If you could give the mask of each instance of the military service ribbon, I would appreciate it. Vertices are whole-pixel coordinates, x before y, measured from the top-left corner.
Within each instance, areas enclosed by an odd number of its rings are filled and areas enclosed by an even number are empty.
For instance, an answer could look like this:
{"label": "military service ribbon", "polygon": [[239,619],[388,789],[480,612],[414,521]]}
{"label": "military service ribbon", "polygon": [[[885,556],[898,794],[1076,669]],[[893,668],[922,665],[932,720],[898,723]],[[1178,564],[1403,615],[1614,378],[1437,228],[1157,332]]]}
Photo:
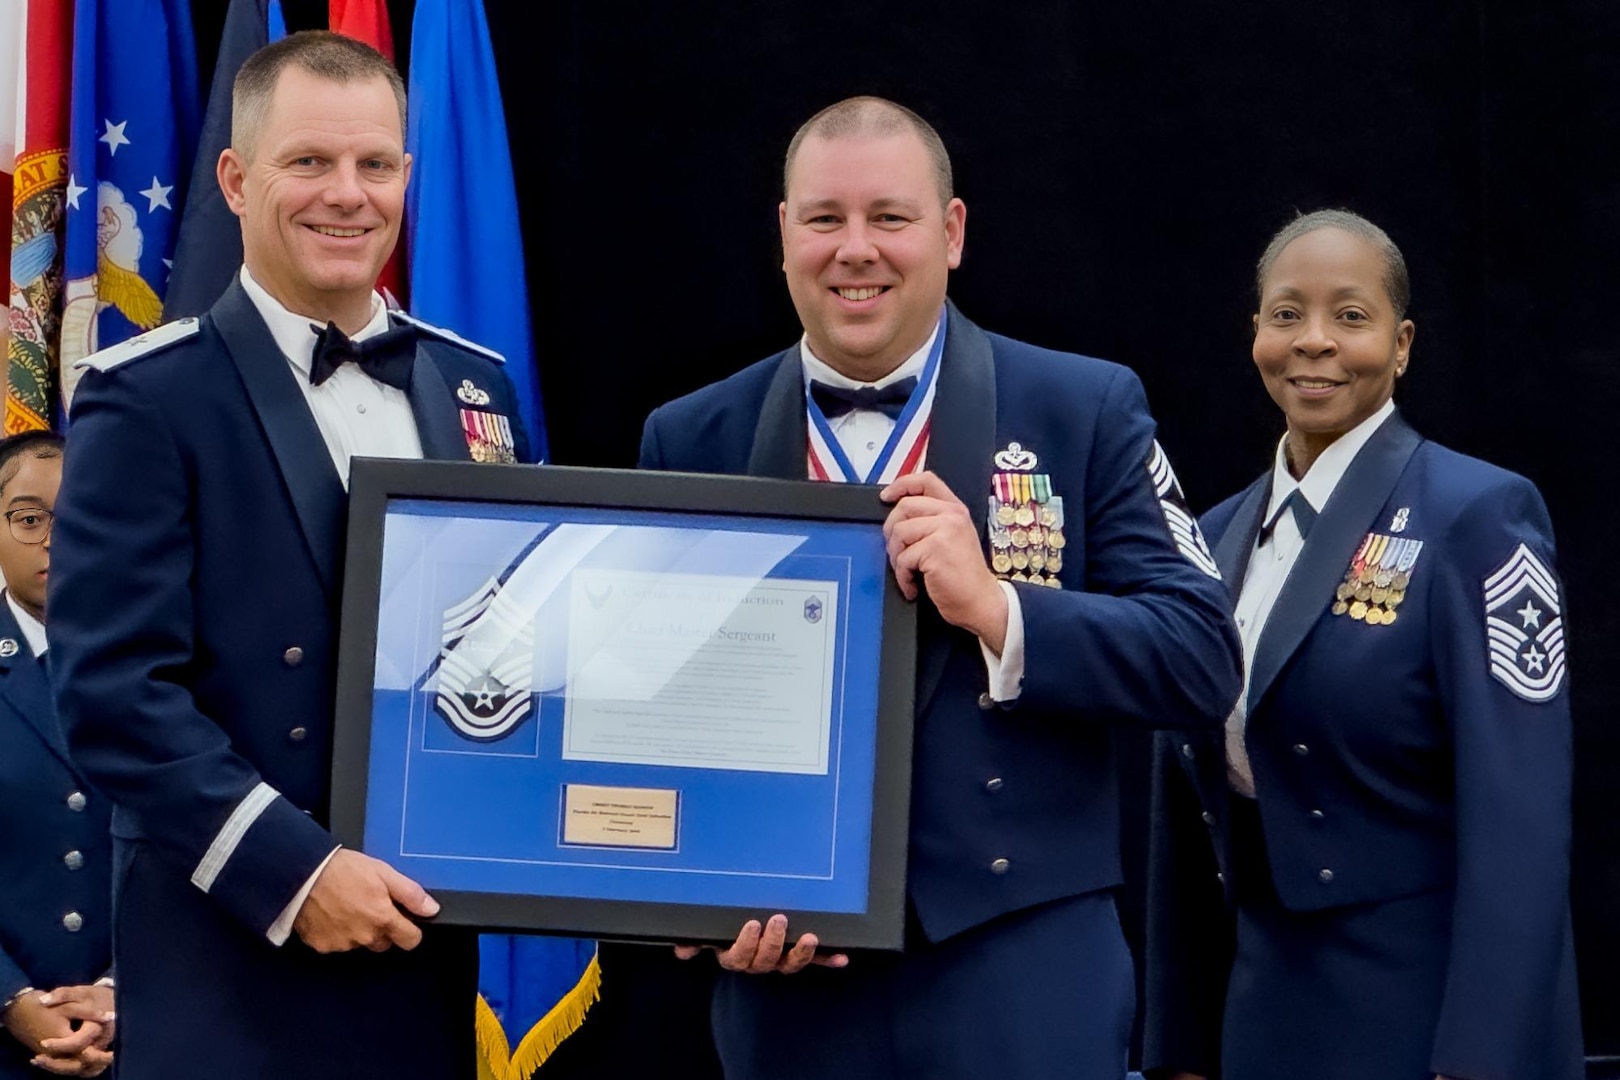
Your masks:
{"label": "military service ribbon", "polygon": [[1423,546],[1424,541],[1370,532],[1364,539],[1336,591],[1331,610],[1334,616],[1348,614],[1354,620],[1371,625],[1389,625],[1397,621],[1399,606],[1404,602],[1414,567]]}
{"label": "military service ribbon", "polygon": [[1039,465],[1036,455],[1014,442],[994,456],[994,463],[1000,471],[992,474],[992,492],[989,498],[987,529],[991,550],[990,566],[999,579],[1059,588],[1066,538],[1063,531],[1065,523],[1062,498],[1054,494],[1049,475],[1032,471]]}

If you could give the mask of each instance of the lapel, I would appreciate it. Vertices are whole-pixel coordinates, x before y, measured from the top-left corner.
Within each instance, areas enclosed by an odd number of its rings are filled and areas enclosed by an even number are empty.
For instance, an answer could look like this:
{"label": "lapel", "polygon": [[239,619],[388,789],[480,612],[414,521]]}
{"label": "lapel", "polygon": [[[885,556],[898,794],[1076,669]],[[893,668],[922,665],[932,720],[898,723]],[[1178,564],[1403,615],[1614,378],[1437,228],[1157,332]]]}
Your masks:
{"label": "lapel", "polygon": [[1272,473],[1269,469],[1246,492],[1213,554],[1218,568],[1234,602],[1239,598],[1243,582],[1270,496]]}
{"label": "lapel", "polygon": [[72,769],[65,738],[56,722],[53,699],[46,673],[32,652],[7,602],[0,598],[0,639],[15,642],[16,650],[11,656],[0,656],[0,702],[18,716],[64,764]]}
{"label": "lapel", "polygon": [[[926,463],[968,507],[981,539],[984,535],[987,501],[997,436],[994,362],[989,338],[947,301],[947,326],[929,432]],[[806,479],[808,438],[803,369],[798,345],[783,353],[762,401],[747,471],[749,475],[799,480]],[[921,715],[943,676],[954,636],[930,603],[920,606],[919,652],[916,709]]]}
{"label": "lapel", "polygon": [[747,471],[750,476],[804,481],[808,475],[808,433],[803,370],[799,345],[781,354],[775,374],[762,400]]}
{"label": "lapel", "polygon": [[336,597],[337,568],[346,495],[325,443],[291,368],[238,280],[234,279],[208,316],[226,344],[227,352],[239,373],[291,499],[302,532],[318,574],[329,595]]}
{"label": "lapel", "polygon": [[1248,713],[1251,717],[1287,661],[1321,617],[1376,514],[1387,501],[1396,482],[1422,440],[1396,412],[1380,427],[1357,455],[1319,515],[1261,633],[1252,664],[1248,698]]}
{"label": "lapel", "polygon": [[471,460],[470,450],[459,421],[460,411],[436,363],[429,354],[421,338],[417,342],[412,376],[408,396],[418,430],[424,458],[430,460]]}

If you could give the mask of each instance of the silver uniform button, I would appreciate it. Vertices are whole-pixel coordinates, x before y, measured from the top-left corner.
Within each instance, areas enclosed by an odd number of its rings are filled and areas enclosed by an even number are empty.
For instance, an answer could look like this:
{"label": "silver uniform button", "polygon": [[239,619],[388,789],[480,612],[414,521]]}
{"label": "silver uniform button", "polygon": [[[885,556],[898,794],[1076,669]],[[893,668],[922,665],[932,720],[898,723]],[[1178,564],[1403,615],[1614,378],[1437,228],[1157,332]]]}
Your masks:
{"label": "silver uniform button", "polygon": [[1010,861],[1005,858],[997,858],[990,863],[990,869],[992,873],[999,875],[1004,875],[1010,870]]}
{"label": "silver uniform button", "polygon": [[1224,884],[1226,880],[1224,872],[1217,872],[1216,877],[1218,883]]}
{"label": "silver uniform button", "polygon": [[1004,780],[999,777],[992,777],[985,782],[984,787],[987,792],[992,793],[1000,792],[1004,785]]}
{"label": "silver uniform button", "polygon": [[302,726],[298,726],[291,729],[288,734],[289,739],[294,742],[302,742],[307,736],[307,729]]}
{"label": "silver uniform button", "polygon": [[990,710],[994,708],[997,703],[989,691],[983,691],[979,696],[978,701],[978,705],[981,710]]}
{"label": "silver uniform button", "polygon": [[290,667],[298,666],[302,661],[304,657],[304,650],[300,647],[295,645],[286,649],[283,655],[283,660],[286,665]]}
{"label": "silver uniform button", "polygon": [[77,911],[69,911],[62,917],[62,924],[65,930],[71,933],[75,933],[81,930],[84,924],[82,916]]}
{"label": "silver uniform button", "polygon": [[1309,813],[1309,817],[1314,821],[1322,821],[1325,817],[1325,813],[1319,809],[1312,809]]}
{"label": "silver uniform button", "polygon": [[78,870],[82,868],[84,864],[84,858],[81,852],[77,850],[70,850],[64,854],[63,861],[66,867],[70,870]]}
{"label": "silver uniform button", "polygon": [[357,404],[357,413],[364,414],[368,411],[364,403]]}
{"label": "silver uniform button", "polygon": [[1210,811],[1204,811],[1201,816],[1202,820],[1206,825],[1212,826],[1217,822],[1215,817]]}
{"label": "silver uniform button", "polygon": [[1292,748],[1294,753],[1299,756],[1307,756],[1310,751],[1308,746],[1303,743],[1295,743]]}
{"label": "silver uniform button", "polygon": [[1319,881],[1325,884],[1330,883],[1334,880],[1334,872],[1330,869],[1325,868],[1319,871],[1318,876]]}
{"label": "silver uniform button", "polygon": [[82,792],[74,791],[66,797],[66,805],[71,811],[78,812],[83,811],[87,804],[86,796]]}
{"label": "silver uniform button", "polygon": [[1181,747],[1181,752],[1184,757],[1188,759],[1194,758],[1195,754],[1195,750],[1191,743],[1183,743]]}

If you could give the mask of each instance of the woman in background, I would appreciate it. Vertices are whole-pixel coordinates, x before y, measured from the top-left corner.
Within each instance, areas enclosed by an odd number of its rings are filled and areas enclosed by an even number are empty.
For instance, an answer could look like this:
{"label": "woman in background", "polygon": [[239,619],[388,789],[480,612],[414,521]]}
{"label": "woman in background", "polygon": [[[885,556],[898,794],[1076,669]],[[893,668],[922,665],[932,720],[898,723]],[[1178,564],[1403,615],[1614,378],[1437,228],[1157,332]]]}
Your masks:
{"label": "woman in background", "polygon": [[1383,230],[1357,215],[1332,209],[1299,217],[1274,235],[1258,265],[1253,359],[1288,428],[1269,470],[1202,521],[1235,602],[1248,679],[1224,737],[1162,734],[1157,748],[1144,1061],[1150,1076],[1234,1080],[1576,1080],[1583,1071],[1568,900],[1571,739],[1560,592],[1550,523],[1539,492],[1528,480],[1424,440],[1396,412],[1391,396],[1410,359],[1414,333],[1404,257]]}

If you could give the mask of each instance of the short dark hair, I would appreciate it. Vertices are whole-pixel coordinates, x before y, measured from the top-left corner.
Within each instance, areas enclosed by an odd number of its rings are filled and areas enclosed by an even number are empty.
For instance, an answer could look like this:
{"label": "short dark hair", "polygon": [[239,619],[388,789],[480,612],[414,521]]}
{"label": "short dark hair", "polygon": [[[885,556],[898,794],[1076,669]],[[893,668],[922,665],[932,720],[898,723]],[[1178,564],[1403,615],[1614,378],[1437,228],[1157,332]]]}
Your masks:
{"label": "short dark hair", "polygon": [[387,82],[398,104],[402,140],[407,129],[406,90],[400,74],[391,61],[369,45],[352,38],[323,30],[298,31],[253,53],[241,66],[233,83],[231,138],[233,148],[249,158],[282,71],[293,65],[313,75],[341,85],[381,78]]}
{"label": "short dark hair", "polygon": [[1384,262],[1383,283],[1398,321],[1405,318],[1410,299],[1410,280],[1405,260],[1399,248],[1384,230],[1364,217],[1348,209],[1334,208],[1298,214],[1272,236],[1256,265],[1255,291],[1257,304],[1263,299],[1264,280],[1285,248],[1296,239],[1324,228],[1335,228],[1366,241],[1376,249]]}
{"label": "short dark hair", "polygon": [[803,141],[813,135],[827,140],[882,137],[910,132],[920,139],[928,153],[942,205],[947,203],[955,196],[951,163],[943,141],[933,126],[912,110],[887,99],[868,94],[842,100],[821,110],[802,125],[793,136],[786,153],[783,172],[783,191],[785,200],[792,167]]}
{"label": "short dark hair", "polygon": [[0,439],[0,493],[10,483],[20,469],[22,458],[53,459],[62,457],[65,443],[64,436],[52,430],[39,429],[27,431]]}

